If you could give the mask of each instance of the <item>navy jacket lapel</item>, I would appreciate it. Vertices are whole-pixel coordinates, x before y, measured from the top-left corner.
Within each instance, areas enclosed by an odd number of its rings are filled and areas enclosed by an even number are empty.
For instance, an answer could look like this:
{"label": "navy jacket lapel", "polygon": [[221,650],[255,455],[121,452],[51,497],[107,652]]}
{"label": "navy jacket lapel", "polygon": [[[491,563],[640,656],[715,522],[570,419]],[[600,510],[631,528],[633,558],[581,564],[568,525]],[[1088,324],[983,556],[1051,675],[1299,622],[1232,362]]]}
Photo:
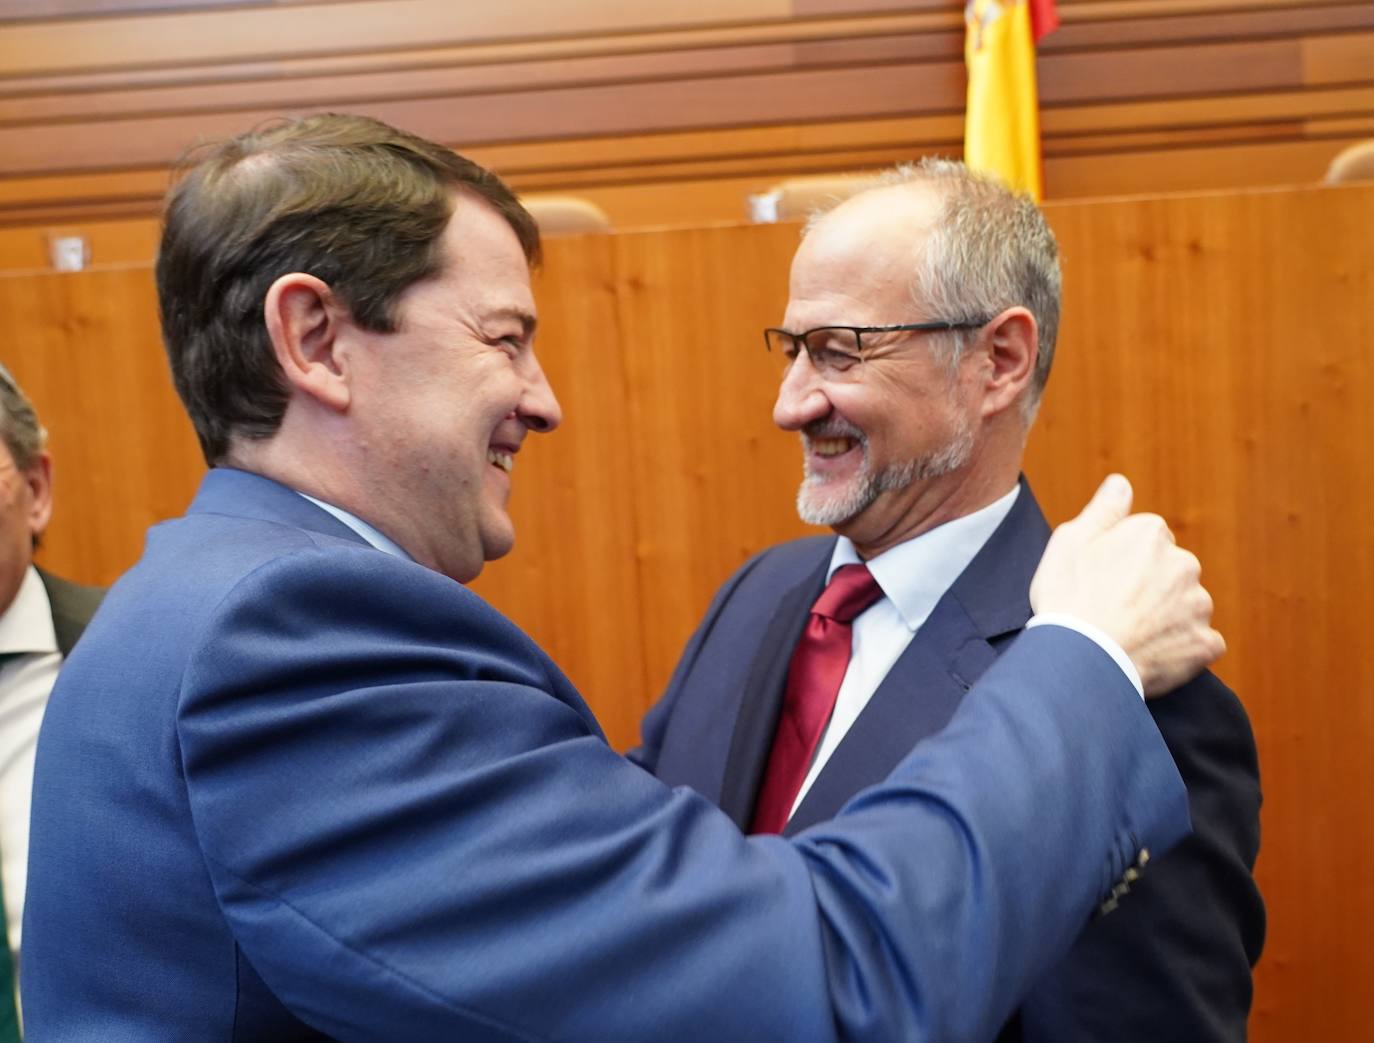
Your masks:
{"label": "navy jacket lapel", "polygon": [[1030,615],[1029,586],[1050,531],[1026,482],[1022,479],[1021,492],[1007,517],[937,605],[933,613],[901,655],[819,775],[785,831],[789,835],[834,816],[848,799],[864,788],[883,780],[916,743],[944,728],[964,694],[996,658],[998,648],[1021,630]]}
{"label": "navy jacket lapel", "polygon": [[722,781],[720,806],[743,830],[748,828],[779,716],[790,658],[807,620],[810,608],[821,592],[833,548],[833,541],[822,544],[823,553],[814,567],[780,598],[766,628],[747,675]]}
{"label": "navy jacket lapel", "polygon": [[963,605],[978,633],[990,640],[1019,632],[1031,615],[1029,587],[1050,535],[1050,529],[1024,476],[1020,482],[1021,493],[1005,519],[948,593]]}
{"label": "navy jacket lapel", "polygon": [[57,645],[63,659],[68,656],[93,616],[104,595],[104,589],[75,584],[37,568],[37,573],[47,592]]}

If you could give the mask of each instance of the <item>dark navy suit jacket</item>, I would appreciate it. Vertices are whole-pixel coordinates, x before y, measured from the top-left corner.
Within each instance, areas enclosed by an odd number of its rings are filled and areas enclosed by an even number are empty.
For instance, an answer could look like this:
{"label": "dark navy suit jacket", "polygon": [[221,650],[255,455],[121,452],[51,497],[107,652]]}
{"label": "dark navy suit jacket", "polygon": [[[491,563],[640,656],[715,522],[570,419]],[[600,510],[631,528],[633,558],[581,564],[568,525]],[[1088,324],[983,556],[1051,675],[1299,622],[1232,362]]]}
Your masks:
{"label": "dark navy suit jacket", "polygon": [[[1265,924],[1263,904],[1250,872],[1258,850],[1260,792],[1255,744],[1242,704],[1214,675],[1208,673],[1148,705],[1187,783],[1195,834],[1166,857],[1154,860],[1116,910],[1087,926],[1067,960],[1037,981],[999,1039],[1055,1043],[1078,1041],[1214,1041],[1243,1039],[1251,997],[1251,968],[1261,952]],[[721,589],[683,655],[664,697],[644,721],[644,745],[632,755],[667,783],[694,787],[747,827],[776,722],[789,658],[826,574],[835,538],[817,536],[771,548],[748,562]],[[1029,585],[1050,533],[1048,526],[1025,482],[1007,518],[935,608],[832,755],[788,825],[787,836],[834,815],[856,792],[878,780],[919,741],[944,729],[967,692],[1019,635],[1030,615]]]}
{"label": "dark navy suit jacket", "polygon": [[55,636],[60,652],[64,658],[69,654],[92,617],[105,593],[104,589],[76,584],[41,569],[36,569],[48,595]]}
{"label": "dark navy suit jacket", "polygon": [[[1187,795],[1148,715],[1105,653],[1062,627],[1028,635],[991,671],[948,730],[948,740],[913,755],[837,820],[793,839],[749,838],[690,788],[670,789],[611,751],[579,695],[527,636],[457,582],[368,546],[337,520],[285,487],[240,471],[211,471],[187,516],[151,530],[143,559],[113,588],[65,667],[47,710],[37,753],[23,985],[29,1043],[197,1043],[315,1039],[406,1041],[714,1041],[955,1040],[987,1038],[1144,845],[1169,847],[1187,831]],[[1018,792],[988,784],[1003,771],[1024,785]],[[1052,809],[1035,805],[1040,787],[1059,794]],[[1070,787],[1071,768],[1097,781],[1093,787]]]}

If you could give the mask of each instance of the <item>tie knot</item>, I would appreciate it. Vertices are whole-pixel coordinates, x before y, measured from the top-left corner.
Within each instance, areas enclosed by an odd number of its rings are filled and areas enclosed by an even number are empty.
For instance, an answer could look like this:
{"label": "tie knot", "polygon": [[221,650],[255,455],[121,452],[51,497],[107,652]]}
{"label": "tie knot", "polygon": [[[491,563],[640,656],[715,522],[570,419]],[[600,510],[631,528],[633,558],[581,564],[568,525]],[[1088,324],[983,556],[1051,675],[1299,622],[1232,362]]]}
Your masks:
{"label": "tie knot", "polygon": [[827,586],[812,607],[812,613],[847,624],[882,596],[883,592],[865,564],[850,564],[838,568]]}

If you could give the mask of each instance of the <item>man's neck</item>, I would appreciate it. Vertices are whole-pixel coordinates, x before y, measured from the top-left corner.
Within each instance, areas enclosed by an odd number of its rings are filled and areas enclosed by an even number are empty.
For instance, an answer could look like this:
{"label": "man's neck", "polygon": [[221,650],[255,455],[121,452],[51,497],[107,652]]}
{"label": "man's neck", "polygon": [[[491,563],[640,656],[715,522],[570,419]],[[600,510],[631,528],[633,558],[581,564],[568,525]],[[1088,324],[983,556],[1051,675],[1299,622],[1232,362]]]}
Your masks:
{"label": "man's neck", "polygon": [[866,512],[849,523],[835,526],[836,532],[852,541],[861,558],[868,560],[936,528],[980,511],[1004,497],[1016,487],[1019,474],[1019,459],[1014,466],[999,469],[996,474],[977,470],[964,474],[947,476],[951,481],[933,480],[916,495],[899,517],[884,525]]}
{"label": "man's neck", "polygon": [[314,455],[307,461],[289,445],[290,439],[280,431],[271,437],[259,440],[236,438],[229,450],[218,462],[221,466],[230,467],[273,480],[319,503],[328,505],[375,528],[367,515],[366,499],[353,476],[357,471],[334,458],[327,450]]}

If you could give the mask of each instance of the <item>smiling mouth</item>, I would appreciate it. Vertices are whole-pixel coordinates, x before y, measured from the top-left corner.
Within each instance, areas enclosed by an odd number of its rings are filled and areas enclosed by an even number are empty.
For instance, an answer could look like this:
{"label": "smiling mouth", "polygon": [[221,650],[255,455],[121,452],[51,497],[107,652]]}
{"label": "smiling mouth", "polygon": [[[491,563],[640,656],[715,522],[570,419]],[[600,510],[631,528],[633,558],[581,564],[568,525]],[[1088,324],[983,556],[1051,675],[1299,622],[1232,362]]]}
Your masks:
{"label": "smiling mouth", "polygon": [[858,444],[853,438],[842,437],[830,437],[808,438],[808,449],[815,455],[826,458],[840,456],[852,449]]}
{"label": "smiling mouth", "polygon": [[489,448],[487,452],[487,462],[499,468],[508,474],[512,472],[513,468],[513,453],[494,448]]}

